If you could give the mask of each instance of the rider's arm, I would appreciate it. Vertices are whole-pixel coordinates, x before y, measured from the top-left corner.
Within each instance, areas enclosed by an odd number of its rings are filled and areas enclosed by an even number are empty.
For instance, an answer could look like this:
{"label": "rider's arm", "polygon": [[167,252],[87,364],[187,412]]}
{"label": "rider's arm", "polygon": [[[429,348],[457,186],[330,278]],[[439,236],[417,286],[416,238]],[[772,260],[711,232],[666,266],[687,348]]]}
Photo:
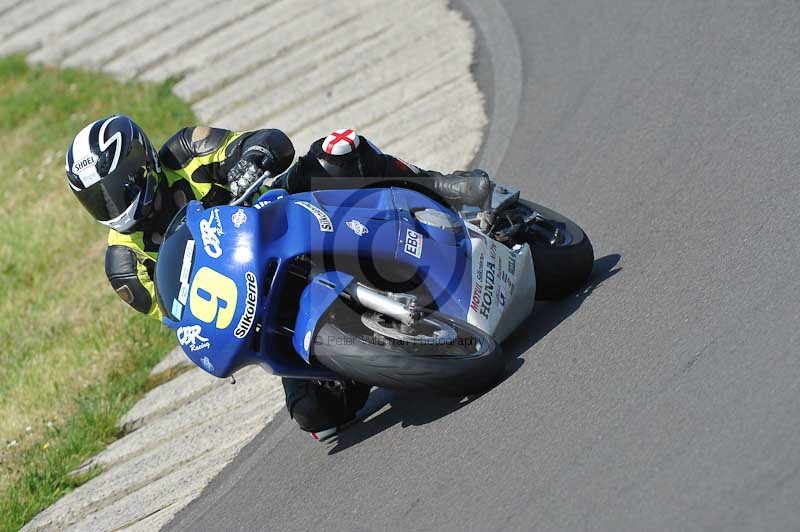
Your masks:
{"label": "rider's arm", "polygon": [[226,146],[225,151],[227,160],[234,161],[247,157],[252,154],[258,158],[258,154],[270,153],[272,159],[271,168],[262,168],[270,171],[274,176],[286,170],[293,161],[295,153],[293,144],[286,134],[277,129],[262,129],[256,131],[243,133],[237,139]]}
{"label": "rider's arm", "polygon": [[404,161],[396,157],[386,154],[381,154],[385,164],[384,175],[389,178],[407,178],[430,177],[438,177],[444,175],[439,172],[429,170],[425,170]]}
{"label": "rider's arm", "polygon": [[197,183],[210,183],[224,185],[228,183],[227,174],[238,160],[252,153],[262,153],[267,150],[273,156],[274,168],[268,168],[274,175],[283,171],[291,164],[294,157],[294,149],[290,140],[282,131],[275,129],[264,129],[248,132],[233,132],[225,129],[197,126],[184,128],[173,135],[163,146],[159,152],[159,158],[165,167],[176,172],[184,172],[189,175],[191,180]]}
{"label": "rider's arm", "polygon": [[319,159],[325,157],[322,146],[325,139],[321,137],[311,145],[307,153],[299,158],[280,179],[273,183],[273,188],[283,188],[292,193],[305,192],[324,189],[342,189],[385,186],[396,186],[416,189],[425,192],[431,188],[431,177],[442,176],[440,173],[421,169],[398,158],[384,153],[367,138],[360,135],[361,141],[358,150],[358,157],[362,172],[361,176],[341,177],[333,176],[321,166]]}
{"label": "rider's arm", "polygon": [[155,261],[144,253],[138,253],[128,246],[117,244],[110,244],[106,252],[105,269],[108,280],[118,295],[135,310],[155,319],[161,320],[162,314],[156,302],[154,284],[152,279]]}

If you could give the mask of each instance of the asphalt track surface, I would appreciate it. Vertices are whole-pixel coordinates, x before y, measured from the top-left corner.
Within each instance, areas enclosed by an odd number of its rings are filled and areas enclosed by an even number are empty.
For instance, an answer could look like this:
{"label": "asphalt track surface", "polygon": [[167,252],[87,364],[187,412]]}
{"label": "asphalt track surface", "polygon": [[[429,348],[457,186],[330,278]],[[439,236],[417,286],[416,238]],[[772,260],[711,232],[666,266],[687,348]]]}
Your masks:
{"label": "asphalt track surface", "polygon": [[510,364],[506,381],[472,401],[418,399],[384,391],[373,392],[366,419],[345,432],[334,446],[315,444],[283,414],[257,437],[202,495],[170,524],[170,530],[798,530],[800,526],[800,318],[799,245],[800,79],[800,7],[794,2],[603,1],[519,0],[502,2],[462,0],[457,6],[487,18],[476,21],[481,37],[475,72],[488,97],[492,122],[480,162],[488,161],[498,180],[520,185],[527,196],[574,217],[592,236],[597,258],[590,288],[558,304],[537,305],[537,316],[505,345]]}

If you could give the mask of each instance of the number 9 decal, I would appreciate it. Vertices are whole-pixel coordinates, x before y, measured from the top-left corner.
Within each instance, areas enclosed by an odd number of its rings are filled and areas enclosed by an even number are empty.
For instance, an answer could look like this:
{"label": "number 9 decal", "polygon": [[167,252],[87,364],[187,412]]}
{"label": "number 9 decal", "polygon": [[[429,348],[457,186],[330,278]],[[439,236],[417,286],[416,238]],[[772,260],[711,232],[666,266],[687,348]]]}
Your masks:
{"label": "number 9 decal", "polygon": [[196,318],[206,323],[214,323],[218,329],[226,329],[230,324],[234,315],[238,298],[238,291],[235,282],[231,279],[207,267],[203,267],[196,273],[192,282],[189,301],[190,310]]}

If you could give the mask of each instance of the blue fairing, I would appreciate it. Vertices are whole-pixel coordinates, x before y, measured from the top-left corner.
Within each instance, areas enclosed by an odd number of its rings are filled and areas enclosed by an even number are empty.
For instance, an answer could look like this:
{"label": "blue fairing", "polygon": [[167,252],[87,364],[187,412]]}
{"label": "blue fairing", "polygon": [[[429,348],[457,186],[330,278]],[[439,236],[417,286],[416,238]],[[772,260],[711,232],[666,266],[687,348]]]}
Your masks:
{"label": "blue fairing", "polygon": [[[354,278],[368,284],[393,275],[417,279],[431,297],[433,306],[455,317],[466,320],[471,288],[470,242],[465,227],[453,231],[419,223],[412,214],[423,208],[450,212],[426,196],[406,189],[370,189],[362,190],[336,190],[290,195],[280,190],[267,192],[250,207],[220,206],[205,210],[199,202],[192,202],[185,208],[185,227],[173,222],[160,253],[156,271],[156,283],[165,323],[174,329],[185,352],[196,364],[215,376],[224,378],[245,365],[260,363],[276,374],[289,377],[331,379],[338,377],[311,359],[308,344],[327,308]],[[314,264],[303,285],[297,287],[296,264]]]}
{"label": "blue fairing", "polygon": [[333,271],[322,273],[314,277],[302,293],[299,304],[296,326],[293,338],[293,345],[296,351],[306,362],[310,362],[310,347],[315,340],[314,335],[320,319],[353,279],[352,276],[339,272]]}

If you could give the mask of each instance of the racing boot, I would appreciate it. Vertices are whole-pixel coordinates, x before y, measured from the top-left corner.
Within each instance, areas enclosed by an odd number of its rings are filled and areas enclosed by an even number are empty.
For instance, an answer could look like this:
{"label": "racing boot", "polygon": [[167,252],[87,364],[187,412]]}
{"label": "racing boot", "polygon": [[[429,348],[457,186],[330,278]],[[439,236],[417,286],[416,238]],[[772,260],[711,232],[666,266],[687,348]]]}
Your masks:
{"label": "racing boot", "polygon": [[342,382],[336,381],[317,381],[282,378],[286,399],[286,405],[290,415],[304,431],[309,432],[314,439],[323,441],[332,437],[355,420],[356,414],[366,403],[371,387],[367,385],[353,381]]}
{"label": "racing boot", "polygon": [[484,209],[490,207],[493,184],[485,171],[478,169],[464,171],[459,171],[448,174],[433,176],[433,190],[451,205],[458,208],[464,205],[478,206]]}

